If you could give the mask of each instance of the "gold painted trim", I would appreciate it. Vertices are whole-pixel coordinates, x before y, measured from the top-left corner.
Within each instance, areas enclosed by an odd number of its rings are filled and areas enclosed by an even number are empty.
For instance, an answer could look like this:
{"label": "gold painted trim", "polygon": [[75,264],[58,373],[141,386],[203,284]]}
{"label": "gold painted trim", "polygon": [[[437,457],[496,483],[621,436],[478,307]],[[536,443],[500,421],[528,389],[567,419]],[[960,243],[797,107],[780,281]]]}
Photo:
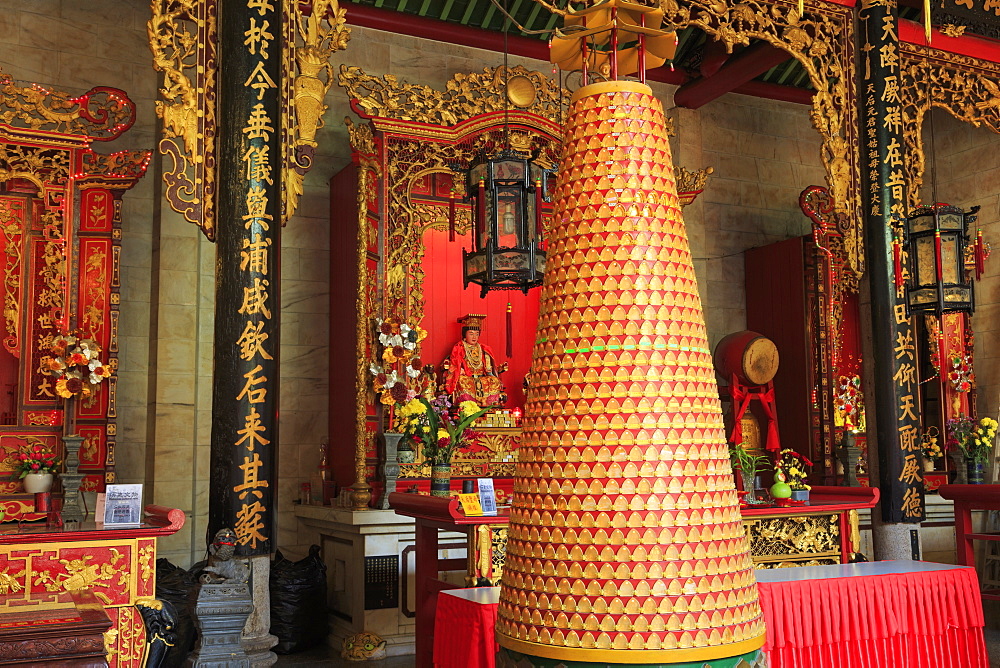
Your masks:
{"label": "gold painted trim", "polygon": [[714,660],[739,656],[761,649],[766,642],[766,634],[762,633],[759,637],[731,644],[702,648],[655,650],[629,650],[558,647],[516,639],[497,633],[496,640],[504,648],[528,655],[559,660],[589,662],[604,662],[616,664],[635,663],[676,663]]}
{"label": "gold painted trim", "polygon": [[642,83],[630,81],[604,81],[586,85],[574,92],[571,98],[571,103],[574,103],[584,97],[612,92],[629,92],[653,96],[652,89],[647,85]]}

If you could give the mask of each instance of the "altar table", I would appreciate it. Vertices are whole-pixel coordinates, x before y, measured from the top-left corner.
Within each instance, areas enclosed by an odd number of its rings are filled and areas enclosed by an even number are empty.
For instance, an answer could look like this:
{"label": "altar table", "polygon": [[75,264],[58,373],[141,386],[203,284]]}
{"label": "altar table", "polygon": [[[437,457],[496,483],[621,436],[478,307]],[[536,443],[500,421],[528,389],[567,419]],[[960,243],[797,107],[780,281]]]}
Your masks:
{"label": "altar table", "polygon": [[[772,668],[989,668],[983,635],[984,618],[974,569],[926,562],[888,561],[881,562],[803,567],[756,571],[768,638],[765,648]],[[496,648],[493,632],[499,595],[499,587],[441,591],[438,597],[437,626],[441,630],[434,637],[434,668],[493,668]]]}
{"label": "altar table", "polygon": [[[155,571],[157,538],[175,534],[185,523],[185,514],[177,509],[151,505],[145,507],[145,517],[142,524],[132,527],[106,527],[89,522],[54,527],[43,524],[0,524],[0,594],[7,594],[6,603],[18,597],[28,600],[37,595],[88,590],[103,608],[113,627],[103,635],[111,668],[143,668],[147,639],[142,610],[155,609]],[[165,642],[154,633],[150,642]]]}

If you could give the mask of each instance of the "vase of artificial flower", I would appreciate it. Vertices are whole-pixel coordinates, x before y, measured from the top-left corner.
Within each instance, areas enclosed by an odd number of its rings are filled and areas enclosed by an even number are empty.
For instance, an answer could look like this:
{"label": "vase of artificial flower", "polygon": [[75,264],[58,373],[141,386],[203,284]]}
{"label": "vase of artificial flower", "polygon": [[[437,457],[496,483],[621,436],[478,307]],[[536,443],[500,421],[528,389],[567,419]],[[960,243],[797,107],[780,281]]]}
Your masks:
{"label": "vase of artificial flower", "polygon": [[775,478],[781,482],[786,482],[791,492],[791,499],[797,501],[808,501],[810,486],[806,482],[808,471],[813,465],[812,461],[794,450],[787,448],[781,450],[774,466],[776,473]]}
{"label": "vase of artificial flower", "polygon": [[15,456],[16,465],[26,493],[33,493],[46,492],[50,490],[54,481],[54,476],[61,462],[57,457],[52,447],[33,437],[29,437],[27,443],[21,447]]}
{"label": "vase of artificial flower", "polygon": [[992,454],[994,441],[997,434],[998,422],[988,417],[983,417],[976,423],[963,415],[948,422],[949,432],[950,437],[955,441],[965,460],[965,469],[967,476],[967,484],[983,484],[985,464]]}
{"label": "vase of artificial flower", "polygon": [[921,434],[921,439],[920,450],[923,457],[923,471],[932,473],[935,469],[935,462],[945,454],[938,443],[938,438],[939,432],[935,426],[931,426]]}

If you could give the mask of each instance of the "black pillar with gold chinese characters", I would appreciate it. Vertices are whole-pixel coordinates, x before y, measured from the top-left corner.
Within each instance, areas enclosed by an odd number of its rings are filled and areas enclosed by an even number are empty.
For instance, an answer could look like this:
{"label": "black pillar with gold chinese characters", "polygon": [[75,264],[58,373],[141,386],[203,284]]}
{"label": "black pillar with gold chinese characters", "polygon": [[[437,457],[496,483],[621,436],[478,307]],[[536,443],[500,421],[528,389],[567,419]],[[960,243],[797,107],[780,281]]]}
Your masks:
{"label": "black pillar with gold chinese characters", "polygon": [[219,3],[218,188],[215,335],[209,536],[225,526],[235,530],[238,556],[264,555],[274,550],[278,387],[277,363],[279,340],[280,156],[281,6],[281,0],[223,0]]}
{"label": "black pillar with gold chinese characters", "polygon": [[907,199],[904,168],[897,18],[897,7],[893,0],[863,0],[859,15],[860,39],[859,82],[863,181],[862,200],[864,216],[867,272],[870,284],[872,345],[870,353],[875,414],[874,426],[869,420],[869,436],[873,427],[877,451],[882,520],[887,523],[915,523],[924,520],[923,486],[919,454],[919,433],[920,423],[914,330],[906,312],[904,288],[894,282],[893,241],[905,224]]}

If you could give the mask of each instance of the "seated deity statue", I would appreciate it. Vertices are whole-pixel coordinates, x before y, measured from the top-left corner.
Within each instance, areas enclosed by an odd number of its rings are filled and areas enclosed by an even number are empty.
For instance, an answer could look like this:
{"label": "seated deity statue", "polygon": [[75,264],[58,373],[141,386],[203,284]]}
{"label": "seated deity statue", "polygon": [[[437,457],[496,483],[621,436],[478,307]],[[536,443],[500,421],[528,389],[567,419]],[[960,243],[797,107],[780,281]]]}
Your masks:
{"label": "seated deity statue", "polygon": [[463,324],[462,339],[454,345],[449,356],[442,364],[444,371],[444,392],[456,399],[464,395],[469,395],[482,406],[495,405],[502,405],[506,400],[503,384],[498,375],[507,369],[507,364],[498,365],[496,357],[490,348],[480,342],[481,328],[485,315],[468,315],[458,320]]}

